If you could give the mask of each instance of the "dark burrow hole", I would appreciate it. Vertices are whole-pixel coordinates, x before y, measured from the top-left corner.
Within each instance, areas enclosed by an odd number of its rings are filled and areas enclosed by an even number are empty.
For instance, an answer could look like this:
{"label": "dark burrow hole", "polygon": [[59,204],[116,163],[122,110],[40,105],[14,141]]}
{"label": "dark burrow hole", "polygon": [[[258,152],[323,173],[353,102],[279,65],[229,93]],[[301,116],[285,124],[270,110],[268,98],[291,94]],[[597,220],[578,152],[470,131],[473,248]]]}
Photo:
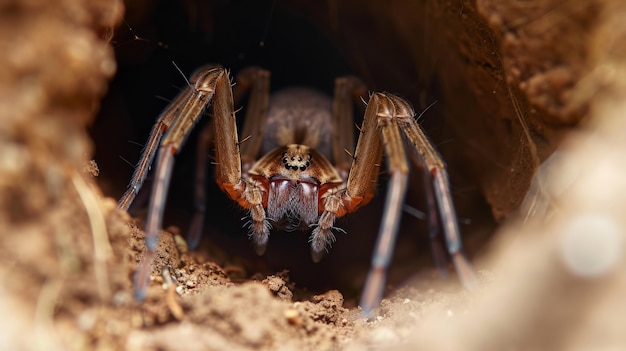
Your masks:
{"label": "dark burrow hole", "polygon": [[[113,42],[118,64],[118,70],[91,131],[96,147],[95,157],[101,172],[98,181],[106,195],[119,199],[125,189],[156,117],[186,82],[172,62],[187,76],[198,66],[208,63],[220,63],[235,73],[244,66],[259,65],[272,71],[272,90],[291,85],[308,85],[331,95],[335,77],[351,73],[361,76],[372,90],[389,91],[405,97],[420,111],[441,97],[441,87],[435,78],[420,76],[403,38],[385,36],[385,24],[357,11],[318,9],[305,2],[249,1],[179,2],[161,1],[138,7],[128,4],[124,22],[117,30]],[[385,175],[379,182],[377,197],[368,206],[338,221],[337,225],[347,231],[346,236],[340,233],[328,256],[317,265],[311,261],[308,242],[309,232],[272,233],[267,253],[259,258],[248,240],[242,219],[246,215],[209,180],[205,237],[198,251],[210,253],[216,248],[235,260],[239,258],[265,274],[287,269],[296,286],[318,292],[337,288],[349,298],[357,296],[362,288],[379,226],[385,191]],[[437,102],[421,119],[422,125],[449,163],[454,194],[467,253],[472,257],[478,255],[494,228],[489,208],[485,203],[471,171],[455,148],[455,140],[447,131],[440,105],[446,102]],[[430,274],[435,271],[425,221],[404,214],[394,257],[389,272],[389,285],[395,287],[417,275]],[[193,181],[196,141],[202,122],[195,129],[177,158],[168,199],[164,227],[175,225],[185,233],[193,213]],[[410,190],[405,201],[412,206],[425,211],[421,178],[417,169],[413,169]],[[146,183],[138,199],[147,198],[151,186]],[[434,39],[424,43],[424,53],[438,42]],[[144,214],[139,204],[137,214]]]}

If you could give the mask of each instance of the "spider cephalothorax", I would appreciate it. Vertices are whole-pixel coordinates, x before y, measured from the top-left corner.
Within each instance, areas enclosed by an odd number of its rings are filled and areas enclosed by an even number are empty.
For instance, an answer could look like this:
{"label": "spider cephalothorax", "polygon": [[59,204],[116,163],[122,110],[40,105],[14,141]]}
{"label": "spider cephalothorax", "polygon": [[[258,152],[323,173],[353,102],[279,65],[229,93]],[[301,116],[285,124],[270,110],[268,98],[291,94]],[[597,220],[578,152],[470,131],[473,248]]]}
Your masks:
{"label": "spider cephalothorax", "polygon": [[[162,219],[166,195],[175,155],[180,149],[190,131],[207,106],[212,106],[213,118],[201,136],[198,148],[201,165],[205,160],[210,145],[214,146],[217,184],[230,198],[249,211],[249,231],[258,253],[264,253],[272,226],[290,230],[312,228],[309,240],[313,259],[318,262],[335,239],[333,232],[335,220],[362,207],[374,196],[382,155],[386,156],[389,181],[386,203],[372,265],[361,300],[362,309],[368,312],[380,302],[385,280],[385,271],[391,257],[407,183],[409,169],[406,147],[413,149],[414,158],[431,182],[426,195],[433,210],[440,213],[449,253],[463,283],[469,288],[475,284],[474,272],[461,253],[461,241],[444,163],[419,127],[413,110],[408,102],[392,94],[374,93],[370,94],[355,150],[353,123],[353,104],[365,95],[364,84],[354,77],[341,77],[336,79],[334,101],[310,90],[299,88],[276,94],[270,99],[269,72],[259,68],[245,69],[237,77],[237,84],[233,87],[227,70],[219,66],[201,68],[190,78],[191,84],[169,106],[158,119],[127,191],[118,204],[120,208],[127,209],[141,186],[157,149],[159,153],[154,185],[146,222],[146,255],[135,278],[136,298],[144,297]],[[200,165],[197,172],[196,213],[190,229],[189,242],[192,249],[199,241],[205,210],[204,187],[205,167]],[[235,121],[234,100],[238,100],[250,89],[246,116],[242,132],[245,138],[240,141]]]}
{"label": "spider cephalothorax", "polygon": [[248,172],[251,179],[258,182],[258,186],[264,189],[263,206],[266,210],[268,219],[272,221],[276,227],[291,230],[299,229],[304,230],[315,224],[323,208],[322,203],[322,197],[328,189],[342,185],[342,181],[339,175],[329,161],[321,154],[305,145],[297,144],[291,144],[282,147],[278,147],[261,158]]}

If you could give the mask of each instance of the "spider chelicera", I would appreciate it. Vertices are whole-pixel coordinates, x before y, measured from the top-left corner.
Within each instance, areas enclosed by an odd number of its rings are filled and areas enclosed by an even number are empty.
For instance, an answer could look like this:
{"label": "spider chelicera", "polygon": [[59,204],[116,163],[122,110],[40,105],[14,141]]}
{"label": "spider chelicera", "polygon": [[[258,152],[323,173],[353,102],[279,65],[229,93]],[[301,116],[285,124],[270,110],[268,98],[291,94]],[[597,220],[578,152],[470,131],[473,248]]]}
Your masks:
{"label": "spider chelicera", "polygon": [[[367,93],[364,84],[355,77],[336,78],[334,100],[312,90],[294,88],[270,95],[270,73],[255,66],[243,70],[236,76],[236,84],[232,86],[228,70],[220,66],[207,66],[199,69],[191,76],[188,85],[160,116],[154,126],[126,193],[119,201],[118,207],[127,210],[137,194],[158,151],[157,164],[146,222],[146,254],[136,274],[134,285],[136,299],[144,299],[160,229],[175,156],[199,118],[211,107],[213,116],[200,137],[198,156],[203,162],[211,145],[215,148],[216,183],[230,198],[248,211],[250,237],[259,254],[263,254],[272,228],[310,230],[311,253],[314,261],[319,261],[335,239],[334,232],[342,230],[333,226],[336,219],[357,210],[369,202],[374,195],[383,153],[386,157],[389,179],[385,208],[371,265],[360,303],[365,313],[371,312],[381,301],[387,268],[392,254],[409,174],[408,156],[427,173],[431,210],[439,212],[448,250],[461,281],[468,289],[475,285],[476,279],[471,266],[461,252],[461,238],[451,195],[445,164],[418,124],[414,110],[407,101],[395,95],[377,92],[370,94],[355,151],[350,153],[354,146],[353,105]],[[188,239],[190,247],[195,247],[200,239],[205,212],[204,167],[198,167],[196,178],[196,211]],[[242,134],[246,137],[239,141],[233,101],[238,101],[248,91],[249,99]]]}

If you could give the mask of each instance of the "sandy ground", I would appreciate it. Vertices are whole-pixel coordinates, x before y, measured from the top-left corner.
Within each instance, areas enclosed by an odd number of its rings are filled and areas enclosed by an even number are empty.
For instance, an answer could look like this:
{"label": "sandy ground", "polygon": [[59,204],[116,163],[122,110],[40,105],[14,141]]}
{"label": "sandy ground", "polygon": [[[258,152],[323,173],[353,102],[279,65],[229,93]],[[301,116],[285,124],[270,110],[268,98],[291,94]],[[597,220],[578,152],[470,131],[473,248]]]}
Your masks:
{"label": "sandy ground", "polygon": [[[406,350],[620,350],[626,348],[624,321],[626,282],[626,223],[624,219],[626,100],[626,7],[621,0],[576,2],[423,1],[411,3],[392,1],[384,7],[370,2],[328,2],[323,6],[297,1],[284,4],[234,2],[122,3],[118,1],[11,1],[0,6],[0,144],[0,277],[4,283],[0,288],[0,349],[7,350]],[[156,94],[171,98],[181,80],[171,61],[175,60],[184,72],[204,62],[221,62],[235,70],[252,62],[270,67],[277,86],[299,80],[315,85],[346,73],[358,73],[372,89],[399,92],[421,109],[436,99],[438,104],[422,122],[448,163],[467,252],[479,274],[481,286],[473,293],[462,290],[451,269],[448,279],[440,279],[433,266],[426,237],[415,238],[425,223],[405,217],[384,301],[367,319],[357,305],[382,206],[376,201],[343,223],[349,232],[319,266],[309,262],[305,238],[276,235],[266,256],[255,257],[241,229],[240,212],[213,192],[210,197],[219,208],[209,218],[202,246],[191,252],[182,237],[188,225],[190,182],[182,180],[174,184],[146,302],[139,304],[132,299],[131,278],[144,253],[142,204],[130,214],[114,209],[132,170],[120,157],[136,160],[140,148],[126,141],[143,139],[163,104],[154,103]],[[174,178],[183,179],[193,166],[193,152],[179,157]],[[419,205],[420,178],[416,176],[406,201]],[[250,22],[255,34],[247,33],[241,21]],[[171,91],[156,88],[154,77]]]}

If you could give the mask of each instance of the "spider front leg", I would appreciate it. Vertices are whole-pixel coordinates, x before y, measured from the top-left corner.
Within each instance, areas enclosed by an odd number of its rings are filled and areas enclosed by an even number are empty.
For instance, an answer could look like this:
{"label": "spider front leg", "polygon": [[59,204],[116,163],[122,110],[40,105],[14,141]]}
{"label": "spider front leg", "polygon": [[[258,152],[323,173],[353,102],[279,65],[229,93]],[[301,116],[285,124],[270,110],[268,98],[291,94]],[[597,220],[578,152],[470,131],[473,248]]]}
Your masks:
{"label": "spider front leg", "polygon": [[[447,172],[445,164],[436,150],[430,141],[412,116],[403,116],[399,120],[399,124],[411,145],[418,155],[417,159],[422,167],[427,171],[426,177],[431,180],[434,193],[446,243],[449,255],[450,255],[458,277],[465,288],[470,291],[474,290],[478,284],[477,278],[471,265],[463,255],[461,237],[456,212],[454,206]],[[406,103],[407,108],[411,108],[404,100],[399,101]],[[436,211],[433,207],[430,211]]]}
{"label": "spider front leg", "polygon": [[117,206],[120,209],[127,211],[130,207],[143,184],[161,142],[162,138],[182,109],[194,92],[194,86],[205,70],[199,69],[190,77],[190,83],[166,108],[159,116],[151,131],[148,140],[145,145],[139,160],[135,168],[127,190],[120,199]]}
{"label": "spider front leg", "polygon": [[345,190],[342,196],[344,212],[351,212],[368,202],[373,195],[378,175],[380,159],[384,148],[387,159],[387,166],[390,177],[383,216],[372,260],[372,266],[369,272],[361,299],[360,304],[365,314],[369,314],[379,303],[382,297],[386,276],[386,271],[392,256],[407,185],[409,167],[407,161],[403,134],[420,156],[424,168],[428,170],[433,180],[434,191],[442,221],[449,252],[452,258],[459,277],[466,288],[471,289],[476,285],[476,279],[470,264],[461,254],[461,240],[445,168],[441,159],[421,130],[415,119],[415,114],[411,106],[401,98],[389,94],[375,93],[370,97],[365,113],[364,119]]}
{"label": "spider front leg", "polygon": [[157,246],[159,234],[161,229],[165,203],[174,162],[174,157],[182,147],[187,137],[198,120],[204,113],[207,106],[212,102],[216,121],[223,129],[232,131],[230,144],[222,135],[221,141],[226,145],[219,147],[232,151],[228,160],[224,160],[224,167],[231,169],[236,173],[240,166],[232,94],[228,73],[223,67],[204,68],[194,75],[197,79],[188,97],[180,97],[175,100],[186,98],[185,104],[171,124],[159,146],[157,166],[146,221],[146,253],[135,275],[134,287],[135,299],[144,300],[151,270],[152,263]]}
{"label": "spider front leg", "polygon": [[[334,167],[344,182],[347,180],[350,168],[353,162],[353,156],[349,152],[354,146],[353,127],[354,129],[353,108],[355,102],[360,103],[360,99],[367,91],[365,84],[357,77],[352,76],[336,77],[332,110],[333,118],[333,128],[332,151],[334,163]],[[336,187],[332,186],[322,192],[321,202],[322,212],[317,224],[313,230],[310,237],[311,255],[314,262],[319,262],[325,255],[329,246],[336,240],[332,230],[343,232],[342,229],[334,227],[335,219],[355,210],[359,206],[368,202],[373,195],[376,179],[375,177],[372,183],[371,192],[367,193],[367,198],[360,198],[356,197],[348,199],[344,185]],[[380,159],[380,151],[376,157]]]}
{"label": "spider front leg", "polygon": [[[269,86],[270,76],[269,71],[258,67],[248,67],[237,74],[236,83],[233,87],[234,102],[240,103],[243,95],[250,90],[250,95],[242,133],[243,140],[239,141],[242,166],[243,169],[237,169],[231,164],[233,160],[216,160],[216,166],[223,177],[221,181],[218,174],[218,183],[227,184],[232,184],[236,177],[224,176],[228,174],[246,173],[253,163],[260,150],[267,118],[269,102]],[[209,147],[214,144],[216,135],[222,135],[233,132],[229,124],[226,130],[223,125],[214,125],[214,121],[208,123],[200,136],[197,147],[197,153],[194,200],[195,206],[195,213],[190,226],[187,237],[188,244],[190,249],[196,248],[201,238],[206,214],[206,183],[207,157],[209,153]],[[251,201],[256,204],[258,195],[252,191]],[[236,192],[233,196],[241,197],[241,193]],[[225,150],[227,158],[228,153],[235,150]],[[253,211],[258,212],[255,205]],[[221,166],[226,168],[220,171]]]}

